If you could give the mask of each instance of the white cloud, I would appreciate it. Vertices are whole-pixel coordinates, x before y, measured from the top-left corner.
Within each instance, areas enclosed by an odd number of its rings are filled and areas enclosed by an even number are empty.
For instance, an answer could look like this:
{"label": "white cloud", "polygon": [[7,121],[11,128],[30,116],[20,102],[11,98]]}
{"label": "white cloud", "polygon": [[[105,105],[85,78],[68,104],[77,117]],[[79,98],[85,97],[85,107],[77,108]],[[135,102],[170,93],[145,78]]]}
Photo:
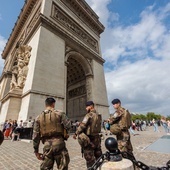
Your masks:
{"label": "white cloud", "polygon": [[[109,104],[113,98],[121,98],[122,102],[129,110],[133,112],[146,113],[149,111],[153,111],[162,114],[168,114],[169,108],[167,111],[167,107],[169,107],[170,97],[170,81],[167,77],[170,71],[170,67],[169,66],[170,62],[165,60],[166,61],[156,61],[150,59],[146,59],[140,61],[122,66],[116,70],[113,70],[105,74],[107,87],[108,92]],[[113,109],[111,106],[111,110],[113,113]]]}
{"label": "white cloud", "polygon": [[[106,30],[102,35],[101,40],[103,56],[106,61],[105,65],[106,69],[106,81],[109,103],[110,106],[112,98],[121,98],[123,106],[128,108],[131,112],[146,113],[150,111],[164,115],[170,115],[170,109],[169,105],[170,101],[170,81],[169,77],[170,69],[170,35],[169,28],[165,25],[165,20],[169,20],[170,12],[170,3],[163,7],[156,10],[155,5],[147,7],[139,16],[140,20],[134,24],[128,25],[118,25],[118,22],[115,27],[114,24],[108,22],[115,22],[111,18],[115,11],[108,11],[107,6],[110,1],[101,2],[93,0],[88,0],[92,5],[91,7],[98,13],[99,17],[102,17],[101,21],[105,23]],[[119,14],[115,14],[116,18],[115,20],[119,22]],[[111,105],[110,112],[114,111]],[[102,15],[99,11],[102,11]]]}
{"label": "white cloud", "polygon": [[141,18],[140,22],[134,25],[127,26],[127,27],[120,26],[112,29],[109,29],[110,37],[110,48],[106,48],[103,50],[104,56],[105,56],[107,60],[109,60],[113,57],[114,58],[119,59],[120,56],[128,56],[129,54],[130,60],[132,56],[138,59],[142,58],[147,55],[149,55],[149,51],[152,51],[153,53],[157,52],[153,50],[155,50],[159,47],[160,48],[167,41],[166,36],[167,36],[166,32],[167,32],[166,28],[162,23],[158,21],[156,16],[152,14],[151,14],[145,18]]}
{"label": "white cloud", "polygon": [[[0,35],[0,54],[2,54],[2,52],[6,43],[6,39]],[[0,57],[0,75],[1,75],[4,64],[4,59],[3,61],[2,57]]]}
{"label": "white cloud", "polygon": [[114,14],[109,12],[109,10],[108,12],[107,5],[112,1],[110,0],[86,0],[86,1],[89,5],[95,12],[99,17],[99,19],[105,27],[106,26],[107,26],[108,19],[110,15],[111,13],[112,15]]}

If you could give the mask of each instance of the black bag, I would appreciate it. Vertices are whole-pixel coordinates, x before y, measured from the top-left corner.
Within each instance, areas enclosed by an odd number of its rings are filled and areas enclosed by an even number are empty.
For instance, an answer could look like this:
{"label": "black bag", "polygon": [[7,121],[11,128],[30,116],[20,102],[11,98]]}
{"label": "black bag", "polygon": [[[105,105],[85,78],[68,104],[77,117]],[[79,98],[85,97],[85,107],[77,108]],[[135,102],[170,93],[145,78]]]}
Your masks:
{"label": "black bag", "polygon": [[0,129],[0,145],[1,145],[4,139],[4,135],[2,131]]}

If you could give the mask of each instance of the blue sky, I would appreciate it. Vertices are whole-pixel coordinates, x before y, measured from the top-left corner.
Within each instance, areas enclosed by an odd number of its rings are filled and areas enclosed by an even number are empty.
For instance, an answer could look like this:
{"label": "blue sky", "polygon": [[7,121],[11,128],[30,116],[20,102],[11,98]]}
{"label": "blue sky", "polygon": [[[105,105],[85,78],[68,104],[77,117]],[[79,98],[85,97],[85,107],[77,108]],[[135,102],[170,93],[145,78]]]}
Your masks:
{"label": "blue sky", "polygon": [[[148,112],[154,112],[163,115],[170,115],[170,80],[169,76],[170,70],[170,0],[85,0],[97,14],[105,27],[105,31],[101,36],[101,42],[102,56],[106,61],[104,66],[109,106],[113,98],[119,98],[122,102],[122,106],[129,109],[130,112],[136,112],[144,114]],[[6,0],[1,2],[0,11],[0,51],[1,53],[14,25],[22,7],[24,0]],[[3,67],[3,61],[0,59],[0,73]],[[111,105],[110,107],[110,113],[114,111]]]}

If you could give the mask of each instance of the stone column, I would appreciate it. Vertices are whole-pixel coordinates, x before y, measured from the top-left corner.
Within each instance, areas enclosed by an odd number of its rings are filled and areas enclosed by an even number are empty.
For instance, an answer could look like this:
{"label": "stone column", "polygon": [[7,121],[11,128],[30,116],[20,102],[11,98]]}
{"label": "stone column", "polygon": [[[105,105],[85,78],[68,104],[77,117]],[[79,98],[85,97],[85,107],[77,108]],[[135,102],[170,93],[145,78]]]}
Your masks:
{"label": "stone column", "polygon": [[89,100],[93,100],[93,94],[92,96],[93,92],[93,84],[92,86],[93,82],[93,78],[92,75],[87,75],[86,78],[86,86],[87,98],[87,102]]}

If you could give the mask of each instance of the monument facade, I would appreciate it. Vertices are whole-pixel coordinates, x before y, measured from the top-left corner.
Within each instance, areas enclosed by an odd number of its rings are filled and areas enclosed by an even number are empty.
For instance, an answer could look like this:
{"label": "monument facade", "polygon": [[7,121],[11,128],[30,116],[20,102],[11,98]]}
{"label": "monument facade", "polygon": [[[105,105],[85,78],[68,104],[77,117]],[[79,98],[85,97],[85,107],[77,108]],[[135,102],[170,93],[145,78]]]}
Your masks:
{"label": "monument facade", "polygon": [[109,114],[108,104],[103,66],[104,62],[101,55],[100,42],[100,34],[104,31],[104,27],[100,22],[98,17],[95,13],[84,0],[26,0],[22,9],[2,54],[2,58],[5,60],[4,68],[0,80],[0,121],[2,122],[7,119],[18,120],[24,120],[33,119],[43,110],[46,97],[53,96],[56,100],[56,108],[65,111],[72,120],[81,120],[85,113],[85,102],[88,100],[93,100],[96,108],[103,116],[103,118],[108,118]]}

